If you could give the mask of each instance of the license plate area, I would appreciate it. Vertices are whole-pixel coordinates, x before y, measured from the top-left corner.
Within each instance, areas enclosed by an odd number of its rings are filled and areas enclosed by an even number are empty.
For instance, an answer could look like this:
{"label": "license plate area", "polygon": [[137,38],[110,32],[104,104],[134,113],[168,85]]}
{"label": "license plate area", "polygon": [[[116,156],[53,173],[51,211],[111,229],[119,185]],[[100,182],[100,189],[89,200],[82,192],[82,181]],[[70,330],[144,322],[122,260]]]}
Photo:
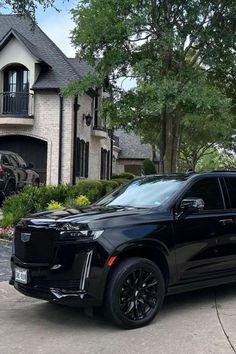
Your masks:
{"label": "license plate area", "polygon": [[23,268],[17,267],[15,267],[15,281],[23,284],[27,284],[28,282],[28,270]]}

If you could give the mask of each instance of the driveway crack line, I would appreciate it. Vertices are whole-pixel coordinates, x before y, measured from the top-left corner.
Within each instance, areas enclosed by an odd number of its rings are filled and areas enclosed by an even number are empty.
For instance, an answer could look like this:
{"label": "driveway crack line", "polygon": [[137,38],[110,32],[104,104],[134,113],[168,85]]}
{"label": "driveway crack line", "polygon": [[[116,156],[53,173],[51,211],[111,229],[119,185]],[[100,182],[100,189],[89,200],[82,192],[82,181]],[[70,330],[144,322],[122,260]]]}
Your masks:
{"label": "driveway crack line", "polygon": [[216,290],[214,293],[215,307],[217,315],[217,317],[223,332],[226,338],[234,353],[236,354],[236,350],[233,345],[230,339],[225,330],[219,314],[219,312],[217,304],[216,295]]}

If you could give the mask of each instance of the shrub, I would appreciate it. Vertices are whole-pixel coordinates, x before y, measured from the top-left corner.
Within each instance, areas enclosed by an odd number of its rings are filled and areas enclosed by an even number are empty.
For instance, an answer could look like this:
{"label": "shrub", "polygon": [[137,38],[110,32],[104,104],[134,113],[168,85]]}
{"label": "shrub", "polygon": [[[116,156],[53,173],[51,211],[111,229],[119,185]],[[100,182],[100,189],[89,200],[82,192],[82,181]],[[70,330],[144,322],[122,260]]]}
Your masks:
{"label": "shrub", "polygon": [[74,200],[74,206],[77,207],[86,206],[90,204],[90,202],[88,198],[84,195],[81,195],[75,199]]}
{"label": "shrub", "polygon": [[60,202],[54,201],[50,201],[52,202],[48,203],[47,208],[47,210],[51,211],[61,209],[63,208],[63,206]]}
{"label": "shrub", "polygon": [[118,179],[116,178],[121,179],[119,178],[124,179],[131,180],[135,178],[135,174],[134,176],[133,174],[128,172],[123,172],[125,173],[118,174],[114,174],[112,175],[112,179]]}
{"label": "shrub", "polygon": [[151,160],[147,159],[143,161],[143,167],[144,173],[145,175],[149,175],[156,174],[156,169],[154,164]]}
{"label": "shrub", "polygon": [[117,180],[105,181],[91,181],[89,180],[81,181],[76,185],[73,186],[65,185],[54,186],[28,187],[22,192],[14,195],[6,199],[3,204],[2,209],[3,215],[4,217],[0,224],[5,226],[14,225],[22,218],[30,214],[43,211],[47,209],[52,210],[62,208],[64,204],[67,207],[76,207],[74,200],[78,198],[78,196],[84,196],[89,202],[93,203],[102,197],[106,194],[111,192],[119,186],[127,182],[127,179],[115,179]]}

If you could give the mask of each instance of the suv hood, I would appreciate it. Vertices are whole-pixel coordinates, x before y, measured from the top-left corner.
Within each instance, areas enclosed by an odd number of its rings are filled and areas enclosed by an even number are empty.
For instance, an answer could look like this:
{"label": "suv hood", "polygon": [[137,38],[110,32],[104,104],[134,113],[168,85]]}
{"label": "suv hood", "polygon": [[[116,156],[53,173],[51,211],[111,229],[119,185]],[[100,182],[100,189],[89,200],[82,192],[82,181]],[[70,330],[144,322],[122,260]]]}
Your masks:
{"label": "suv hood", "polygon": [[63,227],[63,225],[69,223],[75,226],[76,224],[84,229],[98,229],[102,228],[117,227],[121,226],[146,222],[165,220],[170,217],[168,213],[160,209],[144,208],[122,207],[108,207],[90,206],[90,207],[79,209],[69,209],[53,211],[49,211],[35,214],[23,219],[18,223],[18,227],[36,227],[34,228],[47,227],[49,228],[54,227]]}

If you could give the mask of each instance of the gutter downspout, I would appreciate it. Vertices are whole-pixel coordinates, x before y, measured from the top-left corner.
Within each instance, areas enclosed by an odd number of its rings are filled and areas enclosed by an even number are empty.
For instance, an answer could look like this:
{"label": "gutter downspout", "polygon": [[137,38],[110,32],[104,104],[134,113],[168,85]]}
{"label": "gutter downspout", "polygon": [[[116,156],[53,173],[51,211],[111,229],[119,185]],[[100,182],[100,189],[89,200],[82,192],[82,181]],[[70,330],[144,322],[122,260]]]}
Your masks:
{"label": "gutter downspout", "polygon": [[72,156],[73,162],[73,168],[72,181],[72,185],[75,185],[76,183],[76,179],[77,161],[77,137],[78,117],[78,111],[80,107],[80,106],[78,103],[78,96],[75,96],[74,99],[74,125],[73,144],[73,158]]}
{"label": "gutter downspout", "polygon": [[112,167],[113,159],[113,147],[114,143],[113,138],[113,129],[111,129],[110,138],[110,179],[112,179],[113,165]]}
{"label": "gutter downspout", "polygon": [[63,97],[59,95],[60,99],[59,117],[59,146],[58,153],[59,151],[58,166],[58,184],[61,184],[62,180],[62,137],[63,119]]}

